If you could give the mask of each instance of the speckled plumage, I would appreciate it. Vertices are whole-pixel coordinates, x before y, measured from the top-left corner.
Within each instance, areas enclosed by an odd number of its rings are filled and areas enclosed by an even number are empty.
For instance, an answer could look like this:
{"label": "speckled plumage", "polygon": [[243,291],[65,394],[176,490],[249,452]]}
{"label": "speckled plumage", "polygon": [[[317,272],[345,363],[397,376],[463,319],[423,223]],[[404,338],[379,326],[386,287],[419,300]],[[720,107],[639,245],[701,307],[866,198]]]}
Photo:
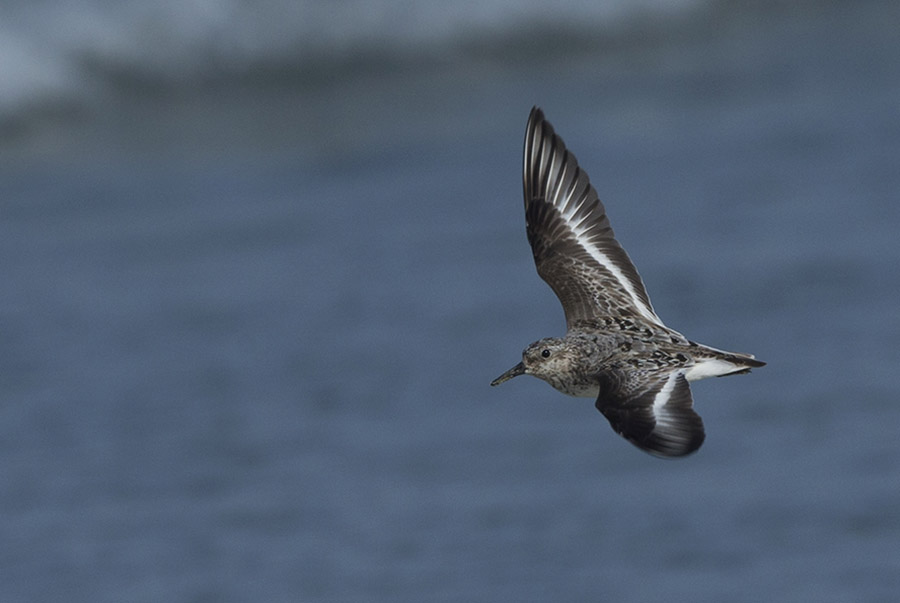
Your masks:
{"label": "speckled plumage", "polygon": [[541,339],[525,348],[522,362],[491,382],[494,386],[520,374],[530,374],[546,381],[556,389],[571,396],[596,398],[596,408],[606,417],[617,432],[643,450],[664,457],[684,456],[698,449],[704,440],[703,422],[693,410],[689,381],[715,376],[744,373],[766,364],[747,354],[727,352],[692,342],[663,324],[654,311],[639,274],[614,235],[603,205],[586,175],[537,107],[531,111],[526,133],[523,174],[527,233],[539,275],[549,284],[562,303],[568,328],[564,337]]}

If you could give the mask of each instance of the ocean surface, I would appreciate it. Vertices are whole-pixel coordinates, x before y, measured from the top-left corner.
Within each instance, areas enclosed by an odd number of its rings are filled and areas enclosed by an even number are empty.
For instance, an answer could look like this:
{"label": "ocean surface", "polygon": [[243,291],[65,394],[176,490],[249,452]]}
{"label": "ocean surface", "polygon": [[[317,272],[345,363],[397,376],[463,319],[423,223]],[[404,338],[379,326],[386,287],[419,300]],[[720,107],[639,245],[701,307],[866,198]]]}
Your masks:
{"label": "ocean surface", "polygon": [[[0,18],[0,602],[137,602],[350,601],[893,602],[900,594],[900,6],[889,0],[562,2],[302,2],[4,1]],[[692,457],[669,462],[648,456],[616,436],[590,400],[567,398],[531,377],[489,387],[532,340],[565,332],[561,307],[535,271],[524,231],[520,160],[526,118],[537,103],[588,172],[662,319],[693,340],[755,355],[769,364],[751,374],[694,383],[695,406],[707,425],[706,444]]]}

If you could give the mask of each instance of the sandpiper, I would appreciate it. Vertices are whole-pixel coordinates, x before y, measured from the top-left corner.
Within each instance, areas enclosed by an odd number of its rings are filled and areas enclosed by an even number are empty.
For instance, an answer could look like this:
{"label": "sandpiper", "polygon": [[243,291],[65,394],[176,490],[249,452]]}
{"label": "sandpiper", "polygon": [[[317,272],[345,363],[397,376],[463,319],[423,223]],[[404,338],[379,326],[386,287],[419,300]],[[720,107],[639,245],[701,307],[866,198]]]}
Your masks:
{"label": "sandpiper", "polygon": [[525,348],[522,361],[490,383],[493,387],[523,373],[538,377],[567,395],[596,398],[596,407],[607,419],[615,431],[641,449],[661,457],[680,457],[699,449],[705,437],[702,419],[693,409],[689,382],[709,377],[746,373],[765,364],[749,354],[728,352],[698,344],[664,325],[653,309],[639,273],[614,235],[604,208],[587,176],[539,108],[533,107],[528,121],[524,153],[524,196],[527,234],[539,276],[548,283],[562,303],[567,325],[565,337],[540,339]]}

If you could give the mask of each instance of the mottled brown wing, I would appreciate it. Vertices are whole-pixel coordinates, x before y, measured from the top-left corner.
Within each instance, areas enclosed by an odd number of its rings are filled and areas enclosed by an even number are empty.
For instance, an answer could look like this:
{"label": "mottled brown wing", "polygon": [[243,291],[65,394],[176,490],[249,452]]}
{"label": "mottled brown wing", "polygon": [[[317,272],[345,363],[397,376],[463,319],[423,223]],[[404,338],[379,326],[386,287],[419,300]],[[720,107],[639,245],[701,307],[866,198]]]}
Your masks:
{"label": "mottled brown wing", "polygon": [[586,173],[580,169],[574,155],[568,152],[562,139],[556,135],[540,109],[534,107],[527,125],[524,156],[524,191],[527,233],[539,275],[550,285],[562,303],[569,327],[578,321],[605,316],[640,317],[655,324],[663,324],[654,311],[641,279],[627,254],[615,238],[604,208]]}

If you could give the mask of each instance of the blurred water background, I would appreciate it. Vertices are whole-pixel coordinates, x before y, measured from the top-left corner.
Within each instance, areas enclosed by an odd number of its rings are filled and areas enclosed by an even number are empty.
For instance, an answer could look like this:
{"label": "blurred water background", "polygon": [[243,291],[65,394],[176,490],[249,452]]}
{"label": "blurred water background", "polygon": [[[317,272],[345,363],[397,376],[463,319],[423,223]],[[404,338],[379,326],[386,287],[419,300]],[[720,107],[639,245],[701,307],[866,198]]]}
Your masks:
{"label": "blurred water background", "polygon": [[[900,164],[900,4],[889,0],[467,2],[227,0],[157,1],[5,0],[0,12],[0,601],[187,601],[895,601],[900,589],[900,311]],[[487,383],[518,361],[526,343],[564,331],[563,311],[534,270],[523,227],[520,150],[530,106],[538,103],[587,169],[663,320],[697,342],[754,354],[770,364],[751,375],[695,383],[695,404],[707,424],[707,442],[696,455],[673,463],[649,457],[615,435],[589,400],[567,398],[526,377],[492,390]]]}

